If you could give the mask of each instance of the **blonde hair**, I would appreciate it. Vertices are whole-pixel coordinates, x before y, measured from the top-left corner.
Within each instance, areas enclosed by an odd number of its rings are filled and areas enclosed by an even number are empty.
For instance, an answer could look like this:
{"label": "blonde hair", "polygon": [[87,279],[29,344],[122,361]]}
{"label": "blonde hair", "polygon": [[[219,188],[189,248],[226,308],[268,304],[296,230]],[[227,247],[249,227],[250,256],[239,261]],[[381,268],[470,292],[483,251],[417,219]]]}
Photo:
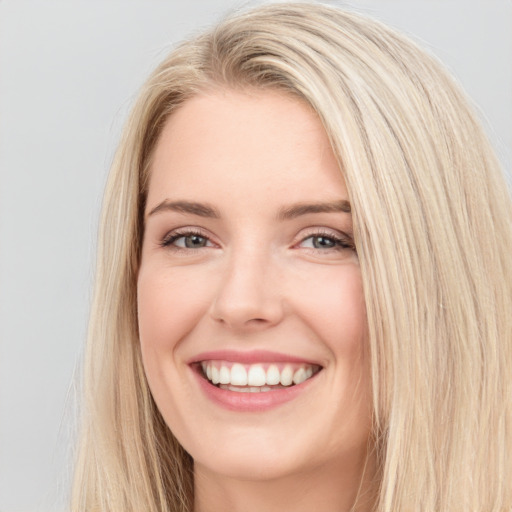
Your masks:
{"label": "blonde hair", "polygon": [[349,191],[367,311],[374,400],[375,446],[379,466],[375,510],[382,512],[411,511],[512,511],[512,270],[512,202],[499,165],[480,126],[458,87],[436,61],[407,39],[375,21],[324,4],[270,4],[228,18],[212,30],[179,46],[154,72],[143,88],[124,131],[107,186],[101,222],[96,284],[85,367],[83,432],[79,449],[73,496],[72,511],[147,512],[191,511],[193,506],[192,462],[166,426],[152,400],[142,366],[137,331],[136,288],[142,233],[141,219],[152,152],[166,118],[189,98],[210,88],[268,88],[299,96],[316,110],[332,143]]}

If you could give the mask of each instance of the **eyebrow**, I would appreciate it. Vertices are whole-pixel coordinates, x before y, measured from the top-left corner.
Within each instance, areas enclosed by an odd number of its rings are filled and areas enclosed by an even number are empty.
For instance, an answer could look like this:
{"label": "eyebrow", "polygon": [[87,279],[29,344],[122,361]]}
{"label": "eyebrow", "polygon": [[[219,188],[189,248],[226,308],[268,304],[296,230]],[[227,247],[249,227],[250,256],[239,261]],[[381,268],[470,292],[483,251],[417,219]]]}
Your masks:
{"label": "eyebrow", "polygon": [[296,218],[302,215],[317,213],[328,213],[335,212],[351,213],[351,206],[349,200],[341,200],[337,201],[316,203],[301,203],[287,207],[281,210],[278,215],[278,220],[288,220]]}
{"label": "eyebrow", "polygon": [[186,213],[196,215],[201,217],[216,218],[220,218],[220,214],[213,206],[203,203],[184,201],[170,201],[166,199],[160,203],[148,213],[147,217],[165,211],[173,211],[181,213]]}
{"label": "eyebrow", "polygon": [[[277,220],[290,220],[304,215],[318,213],[334,213],[338,212],[351,213],[351,206],[349,200],[339,200],[337,201],[314,203],[299,203],[284,208],[280,210],[277,216]],[[153,208],[147,215],[147,217],[166,211],[172,211],[180,213],[186,213],[208,218],[220,218],[221,216],[218,210],[211,205],[204,203],[185,201],[170,201],[166,199]]]}

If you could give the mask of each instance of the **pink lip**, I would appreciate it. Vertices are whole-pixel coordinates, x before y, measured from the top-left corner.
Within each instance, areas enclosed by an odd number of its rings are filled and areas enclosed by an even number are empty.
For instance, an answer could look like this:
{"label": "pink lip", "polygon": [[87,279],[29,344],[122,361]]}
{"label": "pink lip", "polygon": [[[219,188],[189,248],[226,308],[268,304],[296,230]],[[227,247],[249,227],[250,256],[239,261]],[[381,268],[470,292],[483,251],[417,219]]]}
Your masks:
{"label": "pink lip", "polygon": [[262,362],[272,361],[291,362],[304,362],[304,360],[278,354],[272,352],[272,359],[262,360],[262,353],[269,357],[270,352],[253,352],[241,358],[238,351],[237,357],[233,357],[233,353],[229,351],[202,353],[199,359],[195,358],[189,366],[201,390],[210,401],[227,410],[239,412],[262,412],[270,410],[293,400],[305,392],[316,379],[321,371],[302,383],[288,387],[264,392],[244,393],[222,389],[214,385],[203,376],[200,365],[194,362],[208,360],[231,360],[248,364],[255,361]]}
{"label": "pink lip", "polygon": [[213,351],[204,352],[193,357],[187,364],[192,364],[210,360],[221,360],[241,363],[246,364],[273,362],[283,362],[313,364],[319,364],[313,361],[280,353],[263,350],[255,350],[246,352],[234,350],[219,350]]}

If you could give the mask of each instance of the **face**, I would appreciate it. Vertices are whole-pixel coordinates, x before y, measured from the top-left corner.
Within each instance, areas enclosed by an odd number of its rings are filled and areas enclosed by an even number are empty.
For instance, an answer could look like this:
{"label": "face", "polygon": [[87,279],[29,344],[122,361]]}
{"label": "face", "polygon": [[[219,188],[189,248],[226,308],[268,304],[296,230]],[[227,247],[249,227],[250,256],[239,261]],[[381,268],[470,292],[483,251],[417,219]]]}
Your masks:
{"label": "face", "polygon": [[195,471],[250,479],[275,478],[328,468],[340,470],[362,458],[370,430],[370,393],[365,347],[365,312],[359,264],[353,243],[351,215],[346,186],[320,121],[308,106],[296,99],[276,92],[214,92],[189,99],[166,123],[154,152],[147,202],[141,264],[138,279],[139,328],[144,367],[154,399],[170,429],[194,459]]}

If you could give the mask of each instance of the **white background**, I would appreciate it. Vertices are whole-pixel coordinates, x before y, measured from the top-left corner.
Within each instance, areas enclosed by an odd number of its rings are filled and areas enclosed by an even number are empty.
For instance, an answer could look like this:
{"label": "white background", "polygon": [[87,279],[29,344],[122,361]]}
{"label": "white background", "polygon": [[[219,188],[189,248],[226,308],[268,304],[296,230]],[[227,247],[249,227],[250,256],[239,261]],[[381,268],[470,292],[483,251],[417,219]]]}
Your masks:
{"label": "white background", "polygon": [[[44,512],[65,510],[65,496],[71,469],[69,458],[74,427],[73,372],[81,356],[86,326],[94,263],[95,233],[103,186],[122,125],[138,87],[171,44],[220,18],[224,14],[245,3],[231,0],[88,0],[0,1],[0,512]],[[512,138],[512,2],[508,0],[354,0],[350,2],[334,2],[380,18],[420,40],[446,63],[475,101],[504,166],[510,171]]]}

